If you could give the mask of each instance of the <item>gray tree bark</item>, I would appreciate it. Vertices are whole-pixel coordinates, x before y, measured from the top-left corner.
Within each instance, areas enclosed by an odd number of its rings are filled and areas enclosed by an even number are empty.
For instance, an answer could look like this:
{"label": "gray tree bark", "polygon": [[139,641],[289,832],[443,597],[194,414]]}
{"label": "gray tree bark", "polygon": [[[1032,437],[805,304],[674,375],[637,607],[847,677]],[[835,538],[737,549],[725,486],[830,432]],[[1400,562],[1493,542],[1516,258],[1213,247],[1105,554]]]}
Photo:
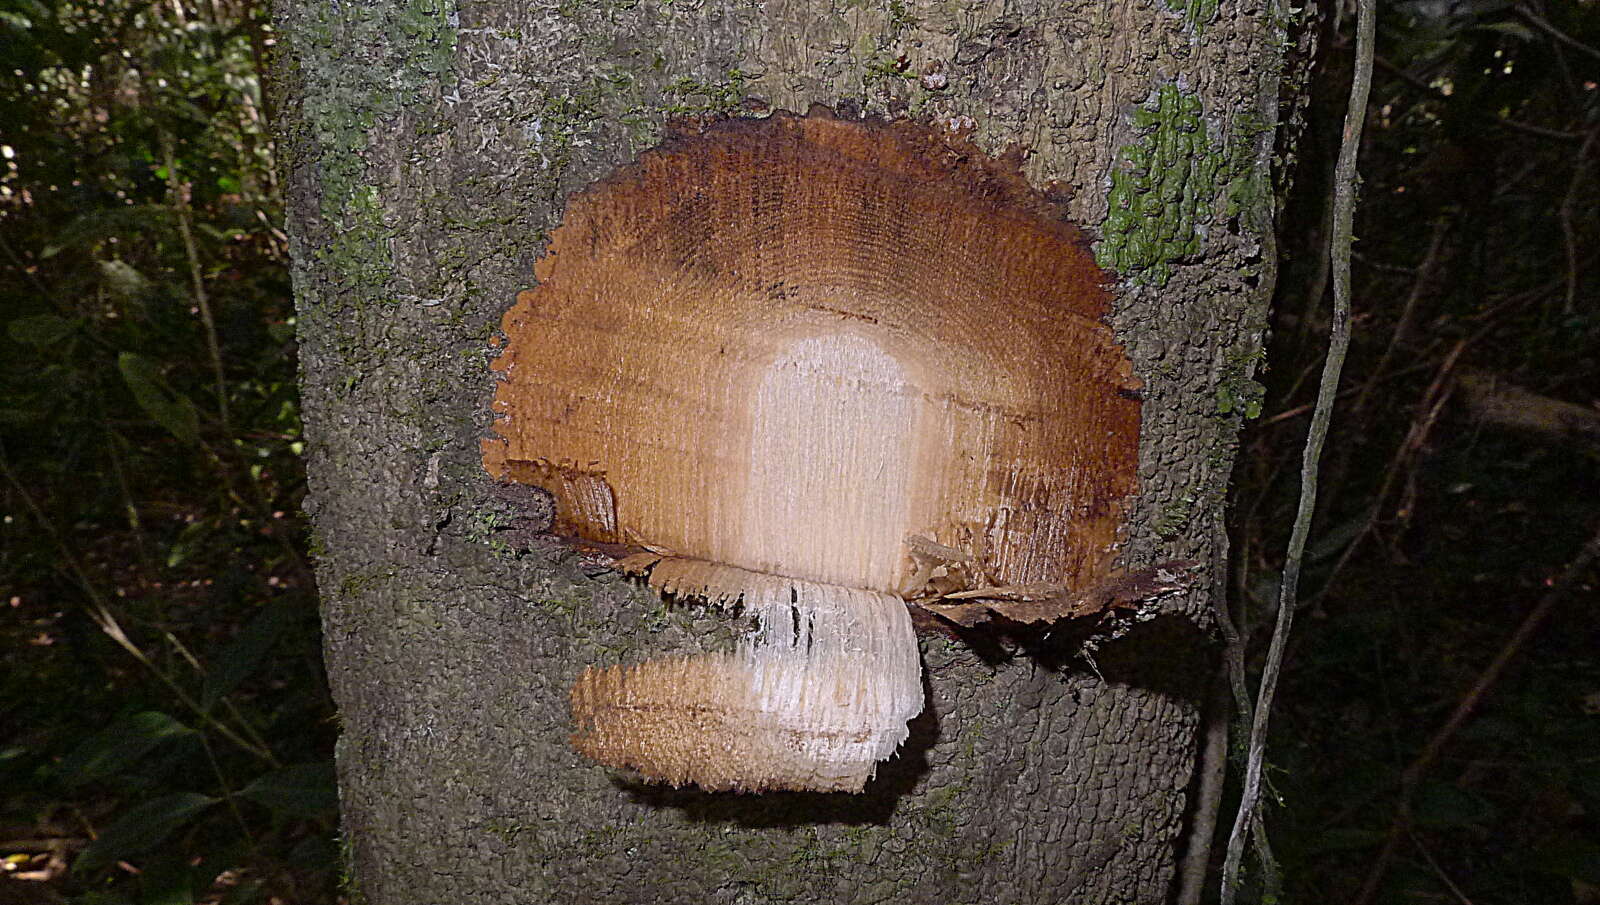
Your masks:
{"label": "gray tree bark", "polygon": [[478,443],[489,427],[491,338],[561,215],[564,198],[650,147],[673,115],[744,115],[823,103],[846,115],[914,116],[975,125],[975,140],[997,153],[1021,145],[1029,179],[1069,187],[1076,221],[1101,234],[1100,257],[1121,276],[1113,323],[1144,385],[1140,491],[1129,507],[1125,563],[1211,559],[1240,422],[1260,400],[1254,375],[1272,276],[1270,163],[1287,14],[1265,0],[1071,1],[568,0],[283,0],[277,12],[280,145],[289,187],[311,492],[330,677],[343,722],[338,760],[352,898],[377,904],[538,902],[1149,903],[1169,898],[1186,814],[1200,704],[1214,661],[1207,579],[1161,617],[1081,658],[998,654],[935,635],[922,638],[928,705],[909,742],[863,795],[716,795],[635,785],[570,750],[567,691],[585,664],[717,645],[730,629],[700,612],[665,608],[648,592],[547,545],[523,553],[519,528],[539,525],[539,500],[499,494],[483,470]]}

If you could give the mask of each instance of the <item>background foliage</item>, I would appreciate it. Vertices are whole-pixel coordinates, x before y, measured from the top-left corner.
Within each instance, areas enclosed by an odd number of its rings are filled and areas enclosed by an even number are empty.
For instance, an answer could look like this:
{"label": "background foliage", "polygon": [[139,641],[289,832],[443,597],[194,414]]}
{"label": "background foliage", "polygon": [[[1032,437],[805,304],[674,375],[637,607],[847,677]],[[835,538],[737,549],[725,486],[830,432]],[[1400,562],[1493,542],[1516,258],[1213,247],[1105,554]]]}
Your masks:
{"label": "background foliage", "polygon": [[[1600,304],[1596,271],[1600,219],[1600,4],[1509,2],[1380,4],[1378,58],[1361,162],[1363,188],[1356,226],[1353,344],[1323,466],[1321,502],[1301,591],[1306,610],[1287,662],[1268,756],[1281,806],[1269,815],[1289,901],[1551,903],[1600,901],[1600,639],[1592,567],[1514,655],[1507,672],[1474,701],[1473,717],[1418,771],[1417,759],[1599,525]],[[1327,333],[1325,217],[1351,56],[1348,22],[1327,9],[1293,194],[1280,227],[1286,257],[1275,304],[1264,415],[1246,437],[1231,511],[1236,611],[1242,609],[1263,646],[1298,482],[1298,456]],[[1483,401],[1512,388],[1528,391],[1505,413]],[[1532,401],[1578,403],[1555,416]]]}
{"label": "background foliage", "polygon": [[[280,208],[258,74],[271,39],[254,2],[7,0],[0,8],[0,343],[0,461],[4,507],[0,569],[7,669],[0,673],[0,851],[12,876],[53,877],[49,886],[82,902],[327,901],[332,896],[335,815],[331,772],[332,714],[322,679],[314,592],[304,555],[292,312]],[[23,886],[0,885],[0,902]]]}
{"label": "background foliage", "polygon": [[[334,727],[319,657],[315,595],[306,560],[291,298],[261,72],[274,40],[258,0],[0,0],[0,507],[0,644],[0,853],[8,873],[0,897],[86,902],[330,902],[339,898],[331,762]],[[1308,613],[1288,663],[1272,745],[1272,834],[1291,901],[1370,898],[1373,902],[1600,902],[1600,645],[1590,573],[1553,613],[1436,759],[1410,781],[1405,771],[1597,524],[1597,435],[1576,424],[1516,425],[1479,402],[1486,387],[1516,386],[1541,399],[1589,406],[1600,394],[1600,318],[1595,275],[1600,224],[1600,3],[1416,2],[1385,4],[1358,227],[1355,336],[1303,592]],[[1304,19],[1321,44],[1280,241],[1285,253],[1260,417],[1247,433],[1232,510],[1233,601],[1253,651],[1263,645],[1296,490],[1296,463],[1326,330],[1325,212],[1349,66],[1348,25],[1332,5]]]}

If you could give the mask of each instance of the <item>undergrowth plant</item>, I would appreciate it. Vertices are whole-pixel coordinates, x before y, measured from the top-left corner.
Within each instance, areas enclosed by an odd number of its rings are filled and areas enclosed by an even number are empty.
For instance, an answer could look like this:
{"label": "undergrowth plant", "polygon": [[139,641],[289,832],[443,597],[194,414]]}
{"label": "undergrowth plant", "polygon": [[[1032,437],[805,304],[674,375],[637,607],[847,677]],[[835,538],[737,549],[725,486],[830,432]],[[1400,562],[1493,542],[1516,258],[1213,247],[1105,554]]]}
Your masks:
{"label": "undergrowth plant", "polygon": [[15,0],[0,6],[0,375],[0,590],[7,668],[0,672],[0,849],[10,876],[37,879],[81,902],[330,901],[336,856],[331,711],[322,675],[315,594],[305,554],[293,318],[279,196],[258,72],[273,39],[262,8],[251,1],[153,4],[136,1]]}

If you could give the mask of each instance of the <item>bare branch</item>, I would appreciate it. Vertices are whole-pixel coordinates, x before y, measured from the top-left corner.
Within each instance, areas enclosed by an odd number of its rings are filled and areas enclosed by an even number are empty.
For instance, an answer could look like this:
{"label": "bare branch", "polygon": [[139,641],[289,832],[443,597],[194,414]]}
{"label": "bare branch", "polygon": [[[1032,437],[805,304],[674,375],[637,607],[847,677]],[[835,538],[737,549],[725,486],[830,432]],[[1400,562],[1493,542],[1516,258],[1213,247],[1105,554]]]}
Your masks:
{"label": "bare branch", "polygon": [[1376,0],[1358,0],[1356,51],[1353,77],[1334,182],[1335,190],[1331,247],[1334,294],[1330,342],[1302,463],[1302,484],[1298,509],[1285,559],[1275,628],[1262,673],[1248,739],[1246,770],[1240,806],[1230,837],[1224,864],[1221,893],[1222,905],[1233,905],[1237,891],[1239,871],[1247,838],[1254,827],[1263,866],[1273,864],[1256,812],[1260,795],[1268,718],[1294,614],[1301,561],[1314,513],[1320,456],[1327,436],[1350,335],[1350,259],[1357,184],[1357,161],[1372,75]]}

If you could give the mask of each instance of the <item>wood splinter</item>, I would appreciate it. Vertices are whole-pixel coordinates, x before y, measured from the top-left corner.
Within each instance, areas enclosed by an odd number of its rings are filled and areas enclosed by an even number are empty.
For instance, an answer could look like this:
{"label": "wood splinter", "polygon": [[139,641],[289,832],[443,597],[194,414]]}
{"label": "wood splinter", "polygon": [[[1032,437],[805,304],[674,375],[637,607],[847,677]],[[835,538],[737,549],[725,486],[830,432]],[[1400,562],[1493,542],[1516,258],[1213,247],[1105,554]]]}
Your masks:
{"label": "wood splinter", "polygon": [[528,290],[505,317],[494,438],[484,441],[484,464],[493,476],[540,485],[556,496],[559,529],[595,542],[640,544],[652,551],[622,561],[661,592],[743,606],[760,627],[733,652],[586,669],[572,691],[575,748],[594,759],[665,782],[709,789],[859,791],[902,742],[923,702],[918,650],[904,599],[947,578],[958,584],[1094,586],[1118,537],[1122,501],[1135,487],[1140,408],[1129,363],[1104,321],[1109,296],[1082,233],[1063,219],[1058,199],[1030,188],[1016,168],[941,130],[911,122],[843,121],[823,111],[722,122],[675,138],[572,199]]}
{"label": "wood splinter", "polygon": [[1023,624],[1039,624],[1102,614],[1114,610],[1136,608],[1145,603],[1186,590],[1193,582],[1193,570],[1197,564],[1189,561],[1170,561],[1160,565],[1113,576],[1089,588],[1075,591],[1059,584],[1038,584],[1002,587],[985,587],[945,594],[936,599],[915,601],[918,606],[962,627],[973,627],[998,619]]}

